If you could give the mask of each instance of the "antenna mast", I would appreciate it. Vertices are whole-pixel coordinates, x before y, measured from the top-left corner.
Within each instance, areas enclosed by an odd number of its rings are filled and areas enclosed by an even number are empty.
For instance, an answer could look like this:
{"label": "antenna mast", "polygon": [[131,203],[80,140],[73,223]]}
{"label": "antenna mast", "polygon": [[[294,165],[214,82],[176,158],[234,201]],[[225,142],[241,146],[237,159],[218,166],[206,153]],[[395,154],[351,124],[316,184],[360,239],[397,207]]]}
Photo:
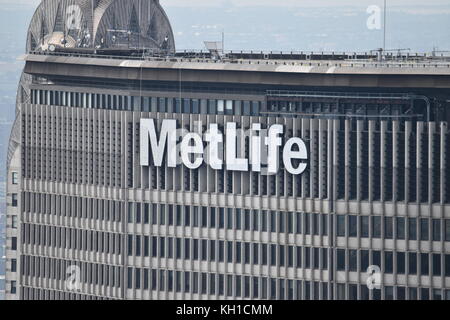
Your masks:
{"label": "antenna mast", "polygon": [[225,34],[223,29],[222,34],[222,53],[224,56],[225,52]]}
{"label": "antenna mast", "polygon": [[383,30],[384,28],[383,45],[383,51],[387,50],[386,49],[386,33],[387,17],[387,0],[384,0],[384,25]]}

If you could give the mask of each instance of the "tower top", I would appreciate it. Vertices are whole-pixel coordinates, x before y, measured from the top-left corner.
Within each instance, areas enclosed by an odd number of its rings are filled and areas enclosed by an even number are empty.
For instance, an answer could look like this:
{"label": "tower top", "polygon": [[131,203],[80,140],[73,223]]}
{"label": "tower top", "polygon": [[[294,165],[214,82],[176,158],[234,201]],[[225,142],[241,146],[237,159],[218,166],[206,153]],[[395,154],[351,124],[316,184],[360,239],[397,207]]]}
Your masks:
{"label": "tower top", "polygon": [[175,45],[173,33],[169,20],[158,0],[42,0],[32,19],[28,30],[27,41],[27,52],[53,50],[57,48],[80,48],[103,49],[142,49],[161,50],[169,52],[175,52]]}

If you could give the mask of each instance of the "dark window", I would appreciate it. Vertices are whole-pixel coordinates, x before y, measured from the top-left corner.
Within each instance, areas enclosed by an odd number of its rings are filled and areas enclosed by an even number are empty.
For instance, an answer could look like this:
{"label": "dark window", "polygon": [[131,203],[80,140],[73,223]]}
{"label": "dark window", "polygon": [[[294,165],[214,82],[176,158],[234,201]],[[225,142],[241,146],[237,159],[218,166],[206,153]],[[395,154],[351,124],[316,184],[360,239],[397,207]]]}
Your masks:
{"label": "dark window", "polygon": [[397,239],[405,239],[405,218],[401,217],[397,217],[396,220],[397,226],[396,231],[396,235]]}
{"label": "dark window", "polygon": [[426,253],[422,253],[420,254],[421,266],[421,275],[429,275],[429,255]]}
{"label": "dark window", "polygon": [[372,219],[372,237],[375,238],[380,238],[381,236],[381,217],[379,216],[373,216]]}
{"label": "dark window", "polygon": [[397,255],[397,265],[396,263],[397,269],[397,274],[405,274],[405,253],[403,252],[397,252],[396,257]]}
{"label": "dark window", "polygon": [[361,266],[360,268],[360,272],[364,273],[368,271],[367,270],[369,266],[369,251],[367,250],[361,250],[360,254],[361,256],[361,263],[360,261]]}
{"label": "dark window", "polygon": [[11,250],[13,250],[13,251],[17,250],[17,237],[12,237],[11,240]]}
{"label": "dark window", "polygon": [[345,259],[345,250],[343,249],[337,249],[337,270],[340,271],[345,271],[345,264],[346,266]]}
{"label": "dark window", "polygon": [[368,238],[369,236],[369,217],[365,216],[362,216],[361,219],[361,237],[364,238]]}
{"label": "dark window", "polygon": [[337,218],[337,236],[341,237],[345,237],[345,229],[346,225],[345,220],[345,216],[343,215],[338,215]]}
{"label": "dark window", "polygon": [[394,273],[393,272],[393,252],[390,251],[386,251],[384,252],[385,256],[385,273],[390,274]]}
{"label": "dark window", "polygon": [[429,220],[426,218],[421,218],[420,221],[420,240],[425,241],[429,240]]}
{"label": "dark window", "polygon": [[388,239],[392,239],[393,237],[393,218],[391,217],[385,217],[384,219],[384,223],[385,231],[384,229],[385,234],[385,238]]}
{"label": "dark window", "polygon": [[349,250],[349,271],[353,271],[356,272],[357,270],[357,257],[358,251],[356,250]]}
{"label": "dark window", "polygon": [[18,194],[14,194],[16,193],[12,194],[12,201],[11,206],[13,207],[17,207],[18,205]]}
{"label": "dark window", "polygon": [[433,241],[441,241],[441,220],[437,219],[433,219],[432,222],[432,229],[433,227],[432,233],[432,237]]}
{"label": "dark window", "polygon": [[450,254],[446,254],[445,257],[445,275],[446,277],[450,277]]}
{"label": "dark window", "polygon": [[349,218],[348,223],[349,237],[357,237],[357,216],[350,215]]}
{"label": "dark window", "polygon": [[409,240],[417,240],[417,219],[415,218],[408,218],[408,226]]}
{"label": "dark window", "polygon": [[432,254],[433,264],[433,276],[441,276],[441,255],[439,254]]}
{"label": "dark window", "polygon": [[378,266],[381,268],[381,252],[379,251],[372,251],[372,261],[373,265]]}
{"label": "dark window", "polygon": [[415,253],[409,253],[408,256],[408,261],[409,259],[408,266],[408,274],[411,275],[417,275],[417,254]]}
{"label": "dark window", "polygon": [[445,222],[445,241],[450,241],[450,219],[446,219]]}

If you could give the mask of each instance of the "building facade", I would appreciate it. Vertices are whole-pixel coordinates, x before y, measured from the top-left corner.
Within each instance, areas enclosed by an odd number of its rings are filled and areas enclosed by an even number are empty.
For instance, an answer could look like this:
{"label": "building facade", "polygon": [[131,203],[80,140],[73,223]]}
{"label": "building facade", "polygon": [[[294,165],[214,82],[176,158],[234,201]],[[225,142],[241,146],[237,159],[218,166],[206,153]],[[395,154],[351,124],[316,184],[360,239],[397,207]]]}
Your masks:
{"label": "building facade", "polygon": [[[18,90],[17,117],[11,137],[8,159],[8,179],[6,295],[7,299],[254,299],[309,300],[450,299],[450,112],[450,67],[444,58],[425,61],[424,56],[401,57],[402,61],[377,61],[371,54],[231,53],[217,60],[206,53],[176,53],[169,21],[157,1],[132,1],[110,0],[90,1],[48,0],[41,3],[30,25],[25,70]],[[176,120],[178,144],[188,131],[204,138],[213,124],[222,134],[223,159],[232,153],[255,164],[252,139],[259,138],[261,147],[270,127],[280,124],[282,144],[298,136],[306,144],[307,161],[292,161],[291,166],[308,165],[302,174],[293,174],[280,159],[275,173],[267,169],[272,160],[261,157],[261,170],[238,170],[225,164],[218,170],[205,161],[191,169],[182,163],[170,166],[169,149],[158,155],[145,148],[149,141],[142,131],[142,119],[153,120],[158,137],[163,135],[164,120]],[[236,145],[228,145],[229,123],[237,129]],[[142,163],[143,149],[148,153],[149,163]],[[64,12],[72,13],[75,18],[65,21]],[[196,158],[191,152],[187,158],[194,162]],[[285,157],[280,146],[278,159]]]}

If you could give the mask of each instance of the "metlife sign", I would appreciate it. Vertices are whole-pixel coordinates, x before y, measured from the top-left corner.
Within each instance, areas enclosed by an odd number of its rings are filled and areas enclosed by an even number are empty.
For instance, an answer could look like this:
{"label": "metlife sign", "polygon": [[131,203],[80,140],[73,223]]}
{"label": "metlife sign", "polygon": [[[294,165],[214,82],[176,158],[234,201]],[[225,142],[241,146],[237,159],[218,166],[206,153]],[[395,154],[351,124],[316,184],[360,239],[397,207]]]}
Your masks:
{"label": "metlife sign", "polygon": [[[280,167],[280,161],[282,161],[286,170],[292,175],[300,175],[307,169],[308,153],[305,142],[300,138],[296,137],[290,138],[283,145],[284,126],[277,124],[272,125],[265,129],[258,123],[252,124],[251,129],[246,131],[237,128],[237,122],[227,122],[224,127],[225,134],[219,130],[219,124],[211,123],[205,133],[200,129],[195,132],[189,132],[184,129],[177,128],[177,121],[173,119],[164,119],[158,131],[154,119],[140,119],[140,164],[145,167],[151,164],[157,167],[163,166],[163,162],[166,154],[167,167],[174,168],[182,164],[190,169],[197,169],[205,162],[214,170],[240,171],[245,172],[249,171],[265,173],[269,175],[277,173]],[[202,128],[201,123],[197,123],[194,127]],[[280,160],[280,150],[283,158]],[[250,157],[242,156],[246,154]]]}

